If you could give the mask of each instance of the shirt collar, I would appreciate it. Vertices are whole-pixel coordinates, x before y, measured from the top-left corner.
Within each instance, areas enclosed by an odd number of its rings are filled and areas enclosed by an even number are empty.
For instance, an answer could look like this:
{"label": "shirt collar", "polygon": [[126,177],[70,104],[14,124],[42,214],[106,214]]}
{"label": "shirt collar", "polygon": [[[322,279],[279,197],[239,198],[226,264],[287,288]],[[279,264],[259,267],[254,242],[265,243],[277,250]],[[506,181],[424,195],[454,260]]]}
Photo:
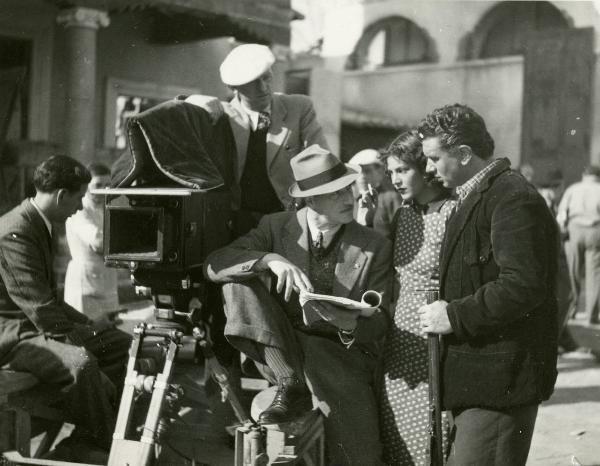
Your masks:
{"label": "shirt collar", "polygon": [[249,108],[244,104],[242,100],[238,99],[241,107],[243,111],[246,115],[250,123],[252,131],[256,131],[258,125],[259,117],[259,113],[264,113],[271,114],[271,104],[268,105],[266,109],[262,110],[261,112],[253,110]]}
{"label": "shirt collar", "polygon": [[42,218],[48,230],[50,237],[52,237],[52,225],[48,218],[47,217],[36,203],[32,197],[30,200],[32,205],[33,205],[38,212]]}
{"label": "shirt collar", "polygon": [[463,184],[460,186],[456,187],[457,196],[460,202],[464,201],[467,196],[478,187],[487,174],[491,172],[496,166],[502,163],[502,159],[495,159],[492,161]]}
{"label": "shirt collar", "polygon": [[402,205],[410,207],[416,211],[423,214],[428,213],[439,213],[444,205],[450,198],[450,196],[444,193],[444,194],[437,198],[424,205],[420,204],[413,199],[407,201],[403,201]]}
{"label": "shirt collar", "polygon": [[600,182],[600,178],[594,175],[584,175],[582,178],[582,182],[587,183],[596,183]]}
{"label": "shirt collar", "polygon": [[342,225],[341,224],[329,229],[323,229],[319,228],[316,224],[315,218],[317,214],[312,209],[308,208],[307,211],[307,223],[310,233],[310,235],[313,241],[317,238],[319,232],[321,232],[323,236],[323,247],[327,247],[337,232],[338,232]]}
{"label": "shirt collar", "polygon": [[438,213],[440,212],[442,208],[450,198],[446,195],[443,197],[439,198],[432,201],[428,204],[428,213],[432,213],[434,212]]}

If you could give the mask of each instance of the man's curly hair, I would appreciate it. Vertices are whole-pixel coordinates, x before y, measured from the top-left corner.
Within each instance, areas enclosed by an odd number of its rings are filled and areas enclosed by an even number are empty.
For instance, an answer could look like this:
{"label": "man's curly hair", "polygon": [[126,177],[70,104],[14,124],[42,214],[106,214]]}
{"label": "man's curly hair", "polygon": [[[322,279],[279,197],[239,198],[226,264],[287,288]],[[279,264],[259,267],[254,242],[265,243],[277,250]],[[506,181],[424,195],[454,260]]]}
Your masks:
{"label": "man's curly hair", "polygon": [[442,146],[446,149],[463,145],[469,146],[475,155],[485,160],[493,156],[494,150],[494,141],[488,132],[483,118],[470,107],[457,103],[439,108],[428,115],[419,123],[418,130],[422,139],[430,137],[438,137]]}

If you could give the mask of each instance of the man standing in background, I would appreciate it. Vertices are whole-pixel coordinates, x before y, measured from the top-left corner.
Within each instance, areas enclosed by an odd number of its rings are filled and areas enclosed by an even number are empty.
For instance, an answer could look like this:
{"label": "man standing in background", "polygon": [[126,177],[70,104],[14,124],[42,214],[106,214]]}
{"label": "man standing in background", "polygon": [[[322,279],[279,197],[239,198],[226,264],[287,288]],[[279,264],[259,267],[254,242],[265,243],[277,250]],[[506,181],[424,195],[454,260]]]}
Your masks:
{"label": "man standing in background", "polygon": [[588,323],[598,323],[600,307],[600,166],[590,166],[584,170],[581,181],[569,186],[565,192],[559,205],[557,219],[563,233],[565,250],[571,283],[572,301],[568,315],[571,317],[577,312],[579,296],[585,279],[585,318]]}
{"label": "man standing in background", "polygon": [[209,112],[215,122],[224,112],[229,119],[237,149],[236,165],[234,169],[237,186],[234,192],[237,222],[235,235],[240,236],[256,226],[262,215],[293,208],[293,199],[289,196],[288,189],[294,181],[289,160],[308,146],[315,144],[328,148],[321,126],[317,121],[312,103],[308,97],[301,95],[288,95],[272,92],[273,73],[271,68],[275,62],[275,57],[268,47],[257,44],[243,44],[231,51],[220,66],[220,75],[223,82],[233,90],[234,96],[230,102],[221,102],[215,97],[192,95],[186,101],[200,106]]}
{"label": "man standing in background", "polygon": [[104,215],[104,195],[91,194],[91,190],[110,187],[110,170],[107,166],[97,163],[93,163],[88,166],[92,178],[82,202],[83,208],[66,220],[66,235],[71,257],[65,276],[64,301],[94,321],[109,319],[109,314],[119,310],[117,269],[108,267],[104,263],[103,251]]}
{"label": "man standing in background", "polygon": [[[364,149],[355,154],[348,163],[360,167],[361,173],[354,186],[354,193],[356,201],[355,210],[355,218],[359,224],[371,227],[386,237],[390,237],[392,220],[397,210],[402,205],[402,197],[394,188],[385,170],[385,166],[378,151],[374,149]],[[375,211],[367,205],[374,202]]]}

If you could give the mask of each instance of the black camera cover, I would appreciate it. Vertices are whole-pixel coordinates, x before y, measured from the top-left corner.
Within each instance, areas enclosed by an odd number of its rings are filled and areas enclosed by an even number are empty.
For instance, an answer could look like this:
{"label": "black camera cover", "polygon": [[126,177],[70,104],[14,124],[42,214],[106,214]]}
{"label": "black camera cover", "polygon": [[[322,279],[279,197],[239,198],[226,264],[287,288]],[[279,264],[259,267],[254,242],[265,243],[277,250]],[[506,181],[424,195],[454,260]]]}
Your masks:
{"label": "black camera cover", "polygon": [[111,183],[113,187],[182,187],[206,191],[222,187],[230,188],[234,179],[233,170],[236,151],[235,143],[227,115],[222,116],[213,126],[209,115],[204,109],[181,100],[171,100],[144,111],[128,120],[128,132],[129,152],[125,151],[112,167]]}

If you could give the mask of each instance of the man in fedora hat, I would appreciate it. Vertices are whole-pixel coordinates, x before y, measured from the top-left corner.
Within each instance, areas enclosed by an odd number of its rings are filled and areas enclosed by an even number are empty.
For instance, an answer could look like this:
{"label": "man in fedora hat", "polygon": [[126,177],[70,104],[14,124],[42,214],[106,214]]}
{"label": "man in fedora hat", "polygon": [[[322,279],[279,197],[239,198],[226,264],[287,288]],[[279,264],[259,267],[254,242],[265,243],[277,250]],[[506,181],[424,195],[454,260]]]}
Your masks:
{"label": "man in fedora hat", "polygon": [[233,49],[220,66],[220,75],[223,82],[233,90],[234,96],[230,102],[222,102],[214,97],[198,95],[189,96],[186,101],[199,106],[208,111],[215,121],[225,113],[229,119],[237,150],[237,160],[234,168],[237,185],[234,192],[237,215],[237,234],[243,234],[255,226],[262,215],[290,208],[293,203],[287,189],[294,181],[289,163],[290,159],[306,147],[315,143],[328,148],[321,126],[317,121],[311,100],[305,96],[274,93],[272,89],[273,74],[271,68],[276,58],[267,46],[256,44],[243,44]]}
{"label": "man in fedora hat", "polygon": [[[381,451],[374,389],[374,375],[381,344],[391,318],[388,314],[391,245],[387,238],[353,221],[353,198],[351,186],[358,176],[357,171],[343,163],[327,149],[312,145],[290,160],[296,182],[288,189],[291,197],[304,199],[307,206],[296,212],[282,212],[264,216],[257,227],[228,246],[214,252],[206,258],[204,273],[209,280],[223,284],[227,321],[225,333],[231,343],[255,361],[265,376],[279,387],[274,402],[260,415],[259,424],[279,424],[294,420],[311,408],[311,393],[326,417],[325,428],[329,459],[327,464],[379,464]],[[309,301],[301,305],[298,293],[303,290],[360,300],[364,290],[375,290],[383,295],[382,303],[372,316],[364,317],[358,312],[320,301]],[[321,317],[310,325],[305,323],[303,312]],[[271,276],[276,286],[270,290],[259,277]]]}

